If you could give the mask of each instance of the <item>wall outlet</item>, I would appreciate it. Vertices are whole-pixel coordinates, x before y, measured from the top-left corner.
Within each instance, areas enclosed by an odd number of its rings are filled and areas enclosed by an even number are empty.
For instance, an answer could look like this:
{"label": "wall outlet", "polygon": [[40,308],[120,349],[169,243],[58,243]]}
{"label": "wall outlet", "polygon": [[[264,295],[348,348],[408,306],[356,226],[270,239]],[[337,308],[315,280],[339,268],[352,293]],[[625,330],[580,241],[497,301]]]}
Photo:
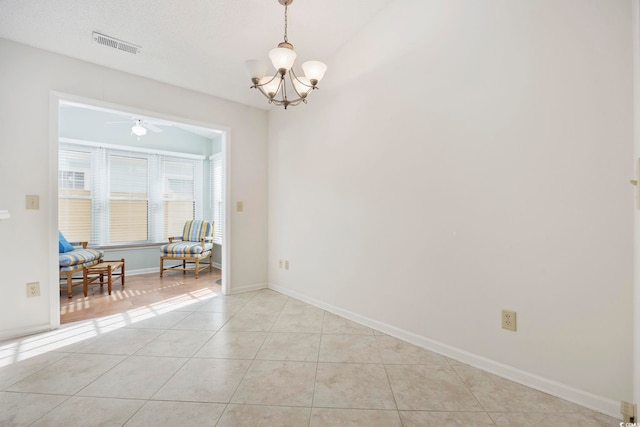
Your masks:
{"label": "wall outlet", "polygon": [[516,312],[507,310],[502,310],[502,328],[507,330],[516,331]]}
{"label": "wall outlet", "polygon": [[637,405],[626,401],[621,401],[621,407],[620,411],[623,416],[623,420],[628,423],[633,423],[637,422]]}
{"label": "wall outlet", "polygon": [[27,283],[26,286],[26,294],[27,298],[35,297],[40,296],[40,283],[38,282],[33,282],[31,283]]}
{"label": "wall outlet", "polygon": [[283,261],[281,258],[278,262],[278,266],[281,270],[283,267]]}
{"label": "wall outlet", "polygon": [[289,261],[287,260],[284,261],[284,266],[285,270],[289,270]]}

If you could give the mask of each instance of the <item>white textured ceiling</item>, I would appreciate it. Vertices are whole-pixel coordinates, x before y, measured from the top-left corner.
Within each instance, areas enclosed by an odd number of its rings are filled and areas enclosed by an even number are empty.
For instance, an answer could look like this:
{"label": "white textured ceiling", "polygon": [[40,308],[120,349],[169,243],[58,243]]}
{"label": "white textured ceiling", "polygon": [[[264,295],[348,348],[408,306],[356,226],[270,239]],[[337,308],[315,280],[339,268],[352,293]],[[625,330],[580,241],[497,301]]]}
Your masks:
{"label": "white textured ceiling", "polygon": [[[283,40],[284,8],[275,0],[0,0],[0,37],[134,74],[261,108],[267,108],[267,102],[257,91],[249,89],[250,82],[243,67],[246,59],[267,59],[267,52]],[[289,8],[289,41],[293,43],[299,58],[296,64],[313,59],[327,62],[331,73],[330,57],[391,0],[296,0]],[[93,30],[143,47],[141,55],[134,55],[96,44],[92,40]]]}

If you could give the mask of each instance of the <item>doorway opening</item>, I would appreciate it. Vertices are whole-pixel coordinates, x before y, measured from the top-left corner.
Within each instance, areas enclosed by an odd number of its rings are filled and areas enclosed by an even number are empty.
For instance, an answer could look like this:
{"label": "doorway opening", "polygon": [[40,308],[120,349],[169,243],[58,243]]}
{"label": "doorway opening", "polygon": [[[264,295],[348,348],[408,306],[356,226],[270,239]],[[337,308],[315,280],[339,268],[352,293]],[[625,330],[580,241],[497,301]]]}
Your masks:
{"label": "doorway opening", "polygon": [[[102,252],[104,261],[124,261],[124,285],[114,276],[110,295],[107,285],[89,285],[85,296],[81,270],[75,276],[72,297],[68,299],[66,281],[61,281],[60,292],[52,292],[52,327],[65,323],[136,310],[148,311],[178,301],[188,304],[208,296],[228,293],[228,253],[226,202],[228,179],[228,130],[220,126],[64,95],[54,95],[52,101],[52,129],[51,168],[52,206],[56,206],[54,225],[70,242],[88,242],[88,248]],[[161,279],[159,272],[160,246],[167,243],[169,237],[181,236],[186,222],[192,220],[203,220],[213,223],[211,250],[212,267],[200,272],[197,279],[193,272],[166,271]]]}

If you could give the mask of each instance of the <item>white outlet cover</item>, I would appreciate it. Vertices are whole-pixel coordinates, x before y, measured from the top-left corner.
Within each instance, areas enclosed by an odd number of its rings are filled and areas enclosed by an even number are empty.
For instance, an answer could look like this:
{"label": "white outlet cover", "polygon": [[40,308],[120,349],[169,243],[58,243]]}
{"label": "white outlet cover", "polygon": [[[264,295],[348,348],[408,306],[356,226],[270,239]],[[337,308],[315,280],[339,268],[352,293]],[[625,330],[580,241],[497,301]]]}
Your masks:
{"label": "white outlet cover", "polygon": [[40,283],[38,282],[33,282],[31,283],[27,283],[26,288],[26,292],[27,298],[35,297],[40,296]]}

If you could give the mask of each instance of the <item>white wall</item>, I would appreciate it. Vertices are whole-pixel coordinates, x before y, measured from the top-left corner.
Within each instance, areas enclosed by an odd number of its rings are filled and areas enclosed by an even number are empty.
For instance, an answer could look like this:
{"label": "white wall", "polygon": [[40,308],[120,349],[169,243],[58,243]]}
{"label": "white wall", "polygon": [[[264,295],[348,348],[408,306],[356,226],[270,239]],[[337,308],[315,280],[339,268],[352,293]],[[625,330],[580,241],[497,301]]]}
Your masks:
{"label": "white wall", "polygon": [[[0,209],[9,209],[12,216],[10,220],[0,222],[0,260],[2,274],[0,280],[0,339],[46,328],[50,323],[50,304],[51,290],[57,292],[57,267],[49,255],[56,243],[55,198],[49,192],[50,162],[50,95],[53,91],[157,113],[166,116],[219,125],[230,128],[231,200],[244,200],[244,213],[232,213],[230,219],[230,291],[265,283],[267,238],[266,209],[266,151],[267,115],[264,111],[43,51],[0,39],[0,184]],[[42,297],[26,299],[25,283],[39,280],[42,285]],[[40,195],[40,210],[25,210],[26,194]]]}
{"label": "white wall", "polygon": [[[393,2],[329,62],[328,75],[306,106],[272,112],[269,122],[269,286],[372,324],[481,366],[617,416],[619,400],[632,398],[633,191],[627,180],[633,176],[632,45],[631,1],[544,0],[532,2],[502,0],[406,0]],[[514,333],[499,328],[502,308],[518,312],[518,331]],[[290,259],[290,271],[277,269],[277,259]]]}

